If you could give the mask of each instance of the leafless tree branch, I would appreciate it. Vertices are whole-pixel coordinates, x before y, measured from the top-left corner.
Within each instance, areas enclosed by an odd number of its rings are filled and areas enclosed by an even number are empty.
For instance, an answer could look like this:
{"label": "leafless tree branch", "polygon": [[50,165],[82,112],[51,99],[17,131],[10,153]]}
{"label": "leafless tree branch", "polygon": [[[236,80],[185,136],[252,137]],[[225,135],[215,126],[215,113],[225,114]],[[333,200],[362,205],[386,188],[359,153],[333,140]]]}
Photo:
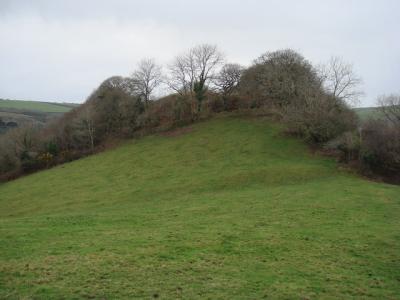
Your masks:
{"label": "leafless tree branch", "polygon": [[231,94],[238,86],[240,81],[241,76],[243,72],[244,68],[238,64],[225,64],[219,73],[216,77],[214,81],[214,83],[217,88],[222,94],[223,96],[227,96]]}
{"label": "leafless tree branch", "polygon": [[144,59],[139,62],[136,70],[132,73],[131,77],[133,85],[139,96],[143,98],[146,106],[147,106],[153,92],[155,88],[156,88],[161,84],[162,80],[162,68],[152,59]]}
{"label": "leafless tree branch", "polygon": [[323,87],[331,94],[335,97],[342,99],[346,101],[351,104],[356,104],[359,100],[363,93],[359,88],[362,83],[362,79],[354,73],[352,65],[343,61],[341,57],[332,57],[328,63],[319,67],[319,73],[322,83]]}
{"label": "leafless tree branch", "polygon": [[203,44],[195,47],[183,54],[175,58],[173,62],[169,67],[169,71],[168,86],[175,91],[179,93],[193,93],[195,82],[198,82],[202,87],[214,77],[218,66],[222,64],[224,60],[223,54],[219,51],[215,45]]}

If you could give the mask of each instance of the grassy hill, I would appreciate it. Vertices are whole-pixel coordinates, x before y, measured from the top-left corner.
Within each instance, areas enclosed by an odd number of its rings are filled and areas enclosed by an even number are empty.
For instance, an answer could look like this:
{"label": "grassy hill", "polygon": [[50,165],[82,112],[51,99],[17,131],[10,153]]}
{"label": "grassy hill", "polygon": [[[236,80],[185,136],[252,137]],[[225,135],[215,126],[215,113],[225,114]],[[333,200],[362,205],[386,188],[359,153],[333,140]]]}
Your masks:
{"label": "grassy hill", "polygon": [[[69,111],[79,104],[65,103],[55,103],[34,101],[12,100],[0,99],[0,120],[4,122],[15,122],[20,126],[29,125],[40,126],[52,119],[56,118]],[[7,132],[8,128],[0,128],[0,134]]]}
{"label": "grassy hill", "polygon": [[13,109],[29,111],[33,111],[49,113],[64,113],[70,111],[75,104],[61,103],[42,102],[36,101],[11,100],[0,99],[0,109]]}
{"label": "grassy hill", "polygon": [[340,169],[332,159],[312,155],[304,144],[281,134],[280,127],[265,120],[234,117],[222,117],[163,135],[156,135],[127,143],[115,149],[0,185],[0,298],[59,298],[130,299],[136,297],[170,299],[181,298],[188,299],[333,298],[362,298],[394,299],[400,296],[400,187],[370,182]]}

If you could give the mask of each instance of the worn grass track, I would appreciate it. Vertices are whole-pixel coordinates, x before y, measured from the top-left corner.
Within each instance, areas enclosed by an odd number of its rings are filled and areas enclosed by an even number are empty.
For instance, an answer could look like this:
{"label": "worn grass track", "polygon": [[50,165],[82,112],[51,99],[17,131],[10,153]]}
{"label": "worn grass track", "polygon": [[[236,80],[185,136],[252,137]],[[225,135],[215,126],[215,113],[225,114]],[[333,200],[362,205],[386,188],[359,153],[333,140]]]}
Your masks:
{"label": "worn grass track", "polygon": [[133,298],[192,299],[326,298],[360,298],[393,299],[400,298],[400,187],[370,182],[339,169],[333,160],[312,155],[301,142],[281,135],[279,127],[265,120],[233,117],[222,117],[194,125],[183,133],[166,136],[156,135],[127,143],[116,149],[35,174],[0,186],[0,298],[13,299],[80,298],[113,299]]}

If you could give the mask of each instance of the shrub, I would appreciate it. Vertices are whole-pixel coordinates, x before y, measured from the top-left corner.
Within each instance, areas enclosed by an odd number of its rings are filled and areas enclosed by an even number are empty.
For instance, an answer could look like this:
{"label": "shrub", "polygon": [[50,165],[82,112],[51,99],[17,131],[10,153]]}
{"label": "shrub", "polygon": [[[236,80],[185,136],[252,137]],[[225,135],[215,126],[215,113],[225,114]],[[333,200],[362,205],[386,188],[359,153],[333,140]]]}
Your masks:
{"label": "shrub", "polygon": [[400,128],[393,126],[388,122],[383,120],[369,120],[364,126],[362,130],[361,151],[361,157],[363,165],[373,171],[388,175],[396,173],[400,175]]}
{"label": "shrub", "polygon": [[18,158],[12,150],[10,145],[9,144],[4,142],[4,138],[0,143],[0,174],[2,174],[10,172],[19,169],[19,166],[20,162]]}
{"label": "shrub", "polygon": [[244,71],[243,75],[240,81],[240,94],[245,97],[254,99],[257,106],[267,105],[268,106],[285,106],[293,103],[297,101],[302,101],[307,97],[311,96],[320,91],[320,80],[317,75],[317,73],[309,62],[300,54],[290,49],[286,49],[273,52],[268,52],[257,59],[251,67]]}
{"label": "shrub", "polygon": [[360,157],[360,135],[358,131],[347,131],[338,137],[328,142],[324,147],[326,150],[335,151],[337,154],[341,162],[349,163],[351,162],[358,161]]}
{"label": "shrub", "polygon": [[287,123],[289,132],[303,138],[308,142],[314,144],[323,144],[339,136],[345,132],[350,131],[355,129],[357,124],[357,118],[354,112],[350,110],[343,101],[327,95],[321,94],[319,96],[306,98],[304,102],[296,102],[289,105],[284,109],[283,120]]}

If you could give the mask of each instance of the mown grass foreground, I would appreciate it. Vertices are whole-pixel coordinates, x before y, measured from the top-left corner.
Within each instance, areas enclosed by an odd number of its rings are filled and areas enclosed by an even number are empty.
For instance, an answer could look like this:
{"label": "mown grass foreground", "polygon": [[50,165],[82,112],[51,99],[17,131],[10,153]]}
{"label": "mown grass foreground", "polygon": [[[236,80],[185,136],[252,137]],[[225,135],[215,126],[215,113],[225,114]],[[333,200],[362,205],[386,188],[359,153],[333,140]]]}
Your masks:
{"label": "mown grass foreground", "polygon": [[303,143],[280,134],[280,127],[264,120],[233,117],[223,117],[197,124],[179,134],[157,135],[126,143],[119,148],[35,174],[0,186],[0,298],[68,299],[81,298],[112,299],[135,298],[190,299],[329,298],[361,298],[394,299],[400,297],[400,187],[367,181],[340,169],[332,159],[312,155]]}

